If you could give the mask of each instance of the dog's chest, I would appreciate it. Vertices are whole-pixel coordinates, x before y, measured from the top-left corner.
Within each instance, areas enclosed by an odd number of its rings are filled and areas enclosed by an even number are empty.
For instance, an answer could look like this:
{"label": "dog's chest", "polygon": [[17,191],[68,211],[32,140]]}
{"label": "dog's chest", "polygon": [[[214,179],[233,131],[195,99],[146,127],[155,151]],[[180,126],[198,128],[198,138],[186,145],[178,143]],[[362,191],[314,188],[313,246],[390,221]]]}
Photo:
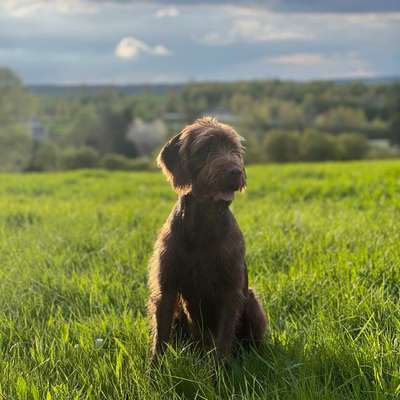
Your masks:
{"label": "dog's chest", "polygon": [[240,284],[243,271],[240,254],[236,254],[236,258],[228,251],[221,248],[205,248],[199,247],[191,250],[189,257],[186,257],[186,262],[181,268],[180,274],[181,278],[180,285],[180,290],[184,297],[196,298],[196,300],[201,300],[215,298],[223,291],[232,289],[235,290]]}
{"label": "dog's chest", "polygon": [[244,240],[239,228],[229,209],[219,212],[206,213],[195,204],[188,202],[176,226],[176,232],[179,245],[176,249],[180,259],[180,267],[177,273],[179,288],[184,297],[193,299],[193,301],[216,298],[224,291],[235,290],[239,288],[243,280],[244,262]]}

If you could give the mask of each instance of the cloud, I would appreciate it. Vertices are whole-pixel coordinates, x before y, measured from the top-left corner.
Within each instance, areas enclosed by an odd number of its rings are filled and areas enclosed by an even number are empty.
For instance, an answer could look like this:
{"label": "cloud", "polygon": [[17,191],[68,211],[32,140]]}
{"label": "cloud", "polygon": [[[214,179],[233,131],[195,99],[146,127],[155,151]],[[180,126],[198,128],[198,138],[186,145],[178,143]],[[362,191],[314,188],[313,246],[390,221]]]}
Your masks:
{"label": "cloud", "polygon": [[[300,80],[348,77],[383,76],[398,76],[400,68],[400,13],[304,13],[282,12],[233,1],[228,3],[216,2],[201,6],[190,1],[155,2],[150,0],[122,2],[83,0],[0,0],[0,60],[18,73],[24,81],[32,83],[59,82],[114,82],[127,83],[198,80],[226,80],[275,78]],[[170,8],[173,3],[179,11],[180,16],[157,18],[157,11]],[[4,4],[23,17],[15,18],[5,11]],[[88,16],[86,7],[90,6],[93,13]],[[268,4],[268,0],[258,0],[258,4]],[[159,14],[175,14],[163,11]],[[129,36],[133,39],[121,42]]]}
{"label": "cloud", "polygon": [[121,39],[115,49],[115,55],[120,58],[127,59],[132,59],[137,57],[140,53],[144,53],[155,56],[167,56],[171,54],[170,50],[168,50],[165,46],[161,45],[150,46],[142,41],[133,37],[129,36]]}
{"label": "cloud", "polygon": [[159,18],[170,17],[176,17],[179,13],[176,4],[184,7],[199,6],[233,6],[251,8],[257,10],[266,10],[285,13],[341,13],[345,14],[358,13],[363,13],[400,12],[400,2],[396,0],[329,0],[325,1],[307,0],[265,0],[261,1],[251,0],[174,0],[172,6],[170,0],[1,0],[0,9],[3,8],[11,15],[17,17],[23,17],[27,15],[45,10],[52,10],[61,13],[80,13],[93,12],[97,6],[105,5],[147,5],[162,6],[156,14]]}
{"label": "cloud", "polygon": [[305,68],[314,75],[319,70],[323,78],[363,78],[376,76],[376,72],[372,69],[367,61],[360,57],[358,53],[354,52],[325,54],[316,52],[317,53],[294,53],[286,54],[275,57],[268,57],[264,59],[264,63],[268,65],[278,65],[293,73],[296,71],[301,71]]}
{"label": "cloud", "polygon": [[354,13],[352,14],[348,14],[343,16],[342,18],[345,23],[354,25],[362,25],[367,26],[372,29],[379,28],[386,29],[389,24],[400,24],[400,13],[370,13],[366,14],[358,13]]}
{"label": "cloud", "polygon": [[92,13],[96,12],[96,5],[92,2],[88,2],[84,0],[41,0],[2,0],[2,4],[0,6],[0,12],[2,8],[9,16],[20,18],[28,17],[35,14],[42,13],[54,12],[62,14],[77,14]]}
{"label": "cloud", "polygon": [[223,45],[247,42],[290,41],[299,40],[308,40],[313,38],[313,34],[304,27],[299,27],[287,28],[287,24],[285,25],[281,23],[281,18],[276,14],[264,11],[265,12],[258,13],[251,9],[245,9],[239,10],[236,8],[228,7],[224,10],[233,16],[233,20],[230,27],[222,32],[210,32],[203,36],[200,41],[209,45]]}
{"label": "cloud", "polygon": [[299,29],[287,29],[276,26],[271,22],[269,24],[256,19],[235,20],[231,33],[233,37],[253,41],[287,40],[300,39],[307,39],[311,37],[311,34]]}
{"label": "cloud", "polygon": [[192,36],[195,40],[204,44],[218,46],[246,43],[279,42],[285,43],[296,42],[306,47],[307,43],[327,41],[329,43],[335,42],[338,35],[346,38],[350,41],[362,41],[361,31],[368,32],[376,31],[372,35],[384,34],[388,35],[392,32],[394,42],[398,36],[400,17],[400,13],[396,12],[390,13],[349,13],[345,14],[333,13],[295,13],[273,12],[261,7],[249,7],[233,5],[227,5],[219,8],[219,13],[225,15],[225,23],[220,25],[212,25],[203,35]]}
{"label": "cloud", "polygon": [[[311,13],[352,13],[357,12],[361,13],[368,12],[393,12],[400,11],[400,2],[396,0],[318,0],[248,0],[174,0],[173,3],[185,6],[201,6],[206,5],[210,6],[231,5],[252,7],[271,10],[279,12],[300,13],[304,12]],[[89,0],[95,3],[103,3],[105,2],[117,4],[127,4],[140,3],[164,5],[170,5],[171,0]]]}
{"label": "cloud", "polygon": [[325,13],[330,13],[379,12],[385,12],[400,11],[400,2],[397,0],[334,0],[319,1],[311,0],[267,0],[266,2],[274,11],[289,12]]}
{"label": "cloud", "polygon": [[290,65],[314,65],[323,63],[324,59],[322,55],[318,53],[293,53],[288,55],[284,55],[267,59],[268,62],[273,64]]}
{"label": "cloud", "polygon": [[171,17],[169,18],[177,17],[180,13],[177,7],[173,6],[168,6],[170,7],[161,8],[157,10],[156,15],[157,18],[166,18]]}

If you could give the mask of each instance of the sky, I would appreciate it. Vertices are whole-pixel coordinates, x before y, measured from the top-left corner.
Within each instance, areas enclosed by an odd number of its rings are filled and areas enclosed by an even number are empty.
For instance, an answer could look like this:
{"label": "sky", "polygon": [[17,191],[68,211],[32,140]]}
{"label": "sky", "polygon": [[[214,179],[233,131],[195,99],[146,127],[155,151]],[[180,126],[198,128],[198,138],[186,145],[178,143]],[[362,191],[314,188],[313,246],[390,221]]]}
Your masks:
{"label": "sky", "polygon": [[155,0],[0,0],[0,66],[12,68],[27,84],[116,84],[171,83],[211,80],[278,79],[302,80],[321,79],[391,77],[400,75],[400,0],[235,0],[231,1],[213,0],[204,1],[186,0],[167,1]]}

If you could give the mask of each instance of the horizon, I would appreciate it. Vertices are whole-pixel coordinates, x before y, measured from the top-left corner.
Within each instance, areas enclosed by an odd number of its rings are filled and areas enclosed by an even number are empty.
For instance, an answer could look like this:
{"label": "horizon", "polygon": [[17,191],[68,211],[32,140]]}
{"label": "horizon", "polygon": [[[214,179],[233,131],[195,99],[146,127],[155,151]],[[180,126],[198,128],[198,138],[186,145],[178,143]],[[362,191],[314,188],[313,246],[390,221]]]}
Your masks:
{"label": "horizon", "polygon": [[111,82],[73,83],[66,83],[48,82],[38,83],[22,82],[25,87],[43,87],[47,86],[54,87],[69,87],[73,88],[84,87],[112,87],[141,86],[182,86],[194,84],[208,84],[212,83],[221,84],[226,84],[244,82],[260,82],[264,81],[268,82],[275,81],[305,84],[315,82],[323,82],[344,83],[359,82],[368,84],[370,82],[381,81],[390,83],[400,81],[400,73],[399,75],[385,76],[386,75],[361,78],[343,78],[339,77],[335,78],[319,79],[306,79],[302,80],[290,79],[282,79],[278,77],[254,79],[250,78],[249,79],[217,80],[194,80],[170,82],[167,81],[163,82],[128,82],[124,83],[120,82],[115,83]]}

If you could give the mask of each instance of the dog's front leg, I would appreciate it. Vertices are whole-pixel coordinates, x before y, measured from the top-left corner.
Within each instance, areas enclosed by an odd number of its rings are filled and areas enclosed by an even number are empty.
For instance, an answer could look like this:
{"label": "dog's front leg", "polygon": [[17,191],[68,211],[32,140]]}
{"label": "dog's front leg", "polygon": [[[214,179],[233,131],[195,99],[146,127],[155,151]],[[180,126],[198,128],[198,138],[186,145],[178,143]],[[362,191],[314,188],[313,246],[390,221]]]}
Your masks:
{"label": "dog's front leg", "polygon": [[176,305],[177,297],[176,293],[161,293],[154,301],[154,308],[153,335],[152,362],[153,365],[157,362],[157,357],[165,351],[166,343],[168,342],[171,330],[174,311]]}
{"label": "dog's front leg", "polygon": [[237,295],[233,295],[226,298],[221,308],[221,313],[218,325],[216,340],[216,353],[217,361],[222,361],[229,357],[231,353],[233,341],[235,335],[235,331],[238,320],[239,312],[239,308],[242,307]]}

